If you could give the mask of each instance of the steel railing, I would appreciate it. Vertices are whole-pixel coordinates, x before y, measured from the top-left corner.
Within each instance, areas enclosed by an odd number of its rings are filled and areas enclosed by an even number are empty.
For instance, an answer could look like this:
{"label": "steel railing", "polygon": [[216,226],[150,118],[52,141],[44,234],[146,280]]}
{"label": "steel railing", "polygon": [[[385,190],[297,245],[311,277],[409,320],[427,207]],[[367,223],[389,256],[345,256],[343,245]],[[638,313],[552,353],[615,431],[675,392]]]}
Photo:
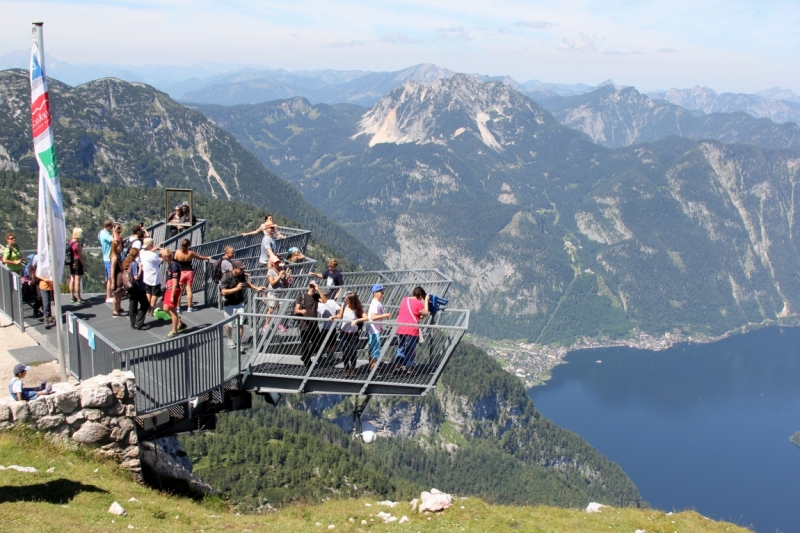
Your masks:
{"label": "steel railing", "polygon": [[23,315],[23,291],[21,275],[11,270],[4,264],[0,264],[0,311],[14,323],[21,331],[25,330]]}
{"label": "steel railing", "polygon": [[[137,416],[163,410],[175,405],[188,402],[215,389],[220,389],[241,373],[240,349],[241,343],[237,316],[227,319],[206,328],[171,339],[128,349],[121,349],[74,314],[66,312],[70,373],[80,381],[99,374],[106,374],[116,369],[133,372],[136,378],[137,390],[135,401]],[[225,330],[230,324],[234,347],[229,347]]]}
{"label": "steel railing", "polygon": [[[283,392],[328,392],[346,394],[424,394],[434,388],[454,349],[468,328],[469,310],[442,310],[434,317],[427,317],[418,325],[401,324],[391,320],[382,321],[377,344],[373,348],[369,345],[367,323],[354,333],[344,333],[341,328],[345,321],[314,317],[301,317],[285,312],[285,301],[280,311],[266,317],[262,314],[245,313],[244,317],[255,331],[254,345],[245,364],[245,374],[259,378],[245,383],[260,384],[262,388]],[[424,340],[420,342],[418,337],[398,334],[398,328],[410,327],[421,332]],[[386,311],[396,316],[396,308],[385,307]]]}
{"label": "steel railing", "polygon": [[[201,255],[206,256],[215,256],[224,253],[225,247],[230,246],[237,250],[253,247],[260,252],[260,248],[263,237],[262,232],[254,235],[229,237],[197,245],[193,245],[192,250]],[[299,229],[279,226],[279,233],[284,237],[276,239],[276,245],[278,253],[287,252],[291,247],[296,247],[305,253],[310,236],[311,231]]]}

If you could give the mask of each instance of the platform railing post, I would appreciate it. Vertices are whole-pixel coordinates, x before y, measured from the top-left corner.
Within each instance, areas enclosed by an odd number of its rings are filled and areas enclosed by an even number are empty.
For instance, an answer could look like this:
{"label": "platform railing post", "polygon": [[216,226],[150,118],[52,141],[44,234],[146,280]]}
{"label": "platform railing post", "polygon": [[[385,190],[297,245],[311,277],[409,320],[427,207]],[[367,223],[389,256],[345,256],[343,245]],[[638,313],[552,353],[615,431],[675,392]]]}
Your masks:
{"label": "platform railing post", "polygon": [[[308,368],[301,384],[298,389],[299,394],[303,392],[307,383],[316,367],[321,357],[321,354],[326,347],[331,335],[336,329],[335,325],[325,331],[328,331],[321,343],[315,355],[312,355],[309,368]],[[316,326],[318,321],[310,321]]]}
{"label": "platform railing post", "polygon": [[396,331],[398,326],[393,326],[390,334],[382,346],[380,354],[375,366],[369,375],[362,388],[358,394],[364,395],[370,383],[375,375],[378,371],[380,367],[381,362],[391,346],[392,342],[396,336]]}

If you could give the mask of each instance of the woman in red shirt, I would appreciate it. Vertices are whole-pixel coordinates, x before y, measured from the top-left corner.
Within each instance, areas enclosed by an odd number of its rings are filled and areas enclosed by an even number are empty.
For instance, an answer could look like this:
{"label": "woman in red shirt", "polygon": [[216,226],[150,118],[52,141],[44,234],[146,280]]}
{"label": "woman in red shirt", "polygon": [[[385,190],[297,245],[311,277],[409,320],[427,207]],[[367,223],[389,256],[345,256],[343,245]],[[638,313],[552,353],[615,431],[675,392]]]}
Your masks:
{"label": "woman in red shirt", "polygon": [[419,341],[420,334],[418,325],[421,319],[428,316],[429,296],[422,287],[416,286],[413,291],[411,297],[406,297],[401,301],[398,311],[397,324],[410,324],[397,327],[398,346],[395,361],[395,372],[406,370],[409,375],[414,361],[416,347]]}

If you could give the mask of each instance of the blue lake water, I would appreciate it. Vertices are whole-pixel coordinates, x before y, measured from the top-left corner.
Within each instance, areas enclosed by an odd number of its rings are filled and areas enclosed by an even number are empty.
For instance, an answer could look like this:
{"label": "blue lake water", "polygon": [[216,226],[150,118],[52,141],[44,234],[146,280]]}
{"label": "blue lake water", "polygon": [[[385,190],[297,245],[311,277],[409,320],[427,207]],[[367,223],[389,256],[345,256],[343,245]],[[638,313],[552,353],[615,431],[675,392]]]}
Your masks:
{"label": "blue lake water", "polygon": [[528,393],[540,411],[556,423],[579,434],[603,454],[620,465],[637,486],[643,498],[654,507],[663,510],[693,509],[708,517],[727,520],[753,528],[757,533],[800,532],[800,449],[789,441],[792,434],[800,430],[800,328],[767,328],[711,344],[695,345],[682,344],[661,352],[624,348],[595,349],[569,353],[564,364],[555,368],[547,385],[532,388]]}

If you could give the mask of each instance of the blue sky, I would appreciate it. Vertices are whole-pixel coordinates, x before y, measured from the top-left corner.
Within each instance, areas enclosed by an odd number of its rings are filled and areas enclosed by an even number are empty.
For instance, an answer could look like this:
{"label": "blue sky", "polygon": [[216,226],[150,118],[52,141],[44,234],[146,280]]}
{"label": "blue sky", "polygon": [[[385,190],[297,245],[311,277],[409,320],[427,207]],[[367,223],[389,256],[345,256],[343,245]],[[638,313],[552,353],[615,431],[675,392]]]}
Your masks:
{"label": "blue sky", "polygon": [[45,20],[45,45],[48,53],[68,63],[164,64],[187,65],[205,61],[260,65],[291,70],[323,68],[373,70],[396,70],[427,61],[456,71],[510,76],[522,82],[532,79],[565,83],[595,83],[608,79],[647,90],[706,85],[718,91],[752,92],[779,85],[800,92],[800,10],[797,2],[771,1],[754,2],[721,0],[685,1],[568,0],[557,2],[501,0],[487,1],[400,0],[389,2],[378,1],[308,0],[282,1],[260,0],[216,2],[208,0],[121,1],[117,0],[0,0],[0,54],[30,47],[30,21]]}

